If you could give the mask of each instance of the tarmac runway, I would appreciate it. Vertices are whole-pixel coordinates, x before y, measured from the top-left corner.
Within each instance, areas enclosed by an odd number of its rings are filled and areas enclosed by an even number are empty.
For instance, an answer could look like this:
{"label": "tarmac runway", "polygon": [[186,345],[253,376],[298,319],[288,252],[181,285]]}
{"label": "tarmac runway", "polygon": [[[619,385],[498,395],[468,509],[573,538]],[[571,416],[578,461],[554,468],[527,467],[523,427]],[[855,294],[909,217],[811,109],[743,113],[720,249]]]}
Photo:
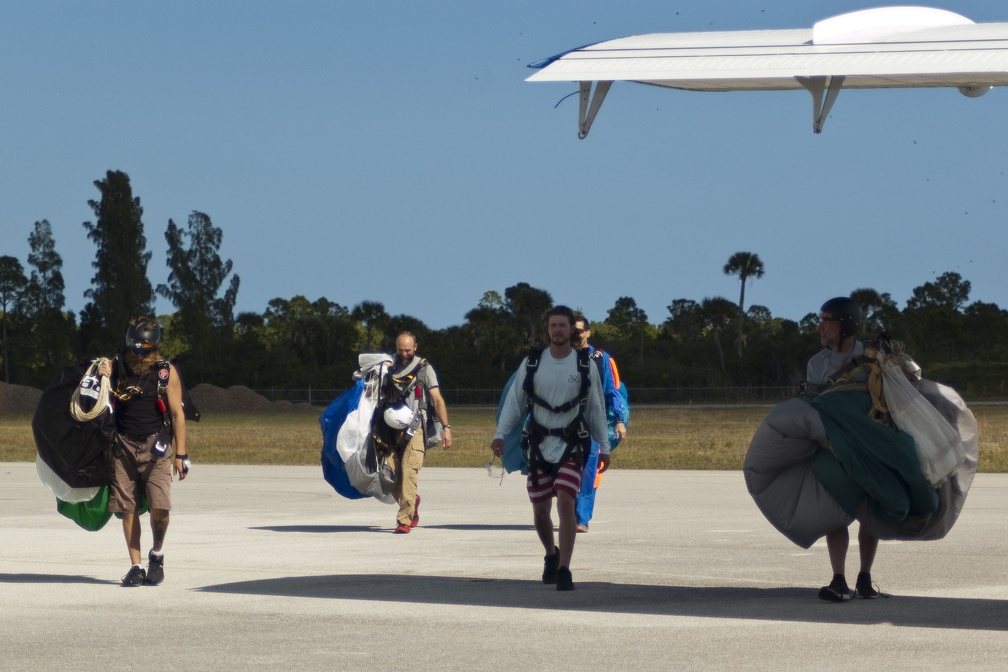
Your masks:
{"label": "tarmac runway", "polygon": [[[881,542],[873,576],[887,598],[830,604],[817,600],[817,590],[831,578],[824,541],[806,551],[790,543],[763,518],[746,491],[741,472],[649,471],[612,470],[603,479],[590,532],[578,536],[572,567],[576,590],[567,594],[541,584],[542,558],[521,476],[509,475],[499,483],[482,470],[433,468],[421,471],[421,525],[409,535],[393,535],[394,508],[373,500],[346,500],[325,484],[319,467],[195,466],[186,481],[173,486],[174,507],[166,548],[165,581],[160,587],[119,587],[129,563],[118,519],[98,532],[86,532],[55,512],[55,499],[38,480],[33,463],[0,463],[0,669],[11,671],[104,669],[197,670],[736,670],[1006,669],[1008,657],[1008,474],[978,474],[957,525],[945,540],[929,542]],[[848,579],[858,573],[856,539],[848,558]],[[144,515],[144,555],[149,548],[150,528]]]}

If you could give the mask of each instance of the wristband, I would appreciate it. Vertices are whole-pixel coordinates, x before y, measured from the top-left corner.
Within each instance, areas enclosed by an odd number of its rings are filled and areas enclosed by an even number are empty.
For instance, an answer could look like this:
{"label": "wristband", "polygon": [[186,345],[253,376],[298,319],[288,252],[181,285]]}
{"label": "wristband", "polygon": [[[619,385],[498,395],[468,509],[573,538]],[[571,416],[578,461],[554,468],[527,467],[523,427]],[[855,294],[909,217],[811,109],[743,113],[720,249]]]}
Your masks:
{"label": "wristband", "polygon": [[443,427],[443,429],[450,429],[452,428],[450,424],[444,424]]}

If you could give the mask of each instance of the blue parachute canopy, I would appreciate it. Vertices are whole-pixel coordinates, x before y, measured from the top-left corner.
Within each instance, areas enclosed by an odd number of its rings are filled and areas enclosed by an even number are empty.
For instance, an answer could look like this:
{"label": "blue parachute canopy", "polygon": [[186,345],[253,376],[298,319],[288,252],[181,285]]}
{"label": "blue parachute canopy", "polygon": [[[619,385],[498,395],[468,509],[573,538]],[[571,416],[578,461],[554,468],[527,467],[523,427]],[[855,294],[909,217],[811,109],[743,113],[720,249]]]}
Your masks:
{"label": "blue parachute canopy", "polygon": [[[527,457],[521,449],[521,441],[522,433],[529,416],[527,410],[522,413],[520,421],[504,436],[504,447],[502,453],[502,463],[505,470],[509,473],[517,471],[527,475]],[[517,371],[507,382],[501,396],[495,418],[498,423],[506,399],[517,377]]]}
{"label": "blue parachute canopy", "polygon": [[333,401],[319,419],[323,437],[323,447],[321,451],[321,461],[324,479],[341,495],[351,499],[359,499],[367,497],[351,485],[346,471],[345,464],[336,447],[337,436],[348,415],[357,408],[364,390],[364,380],[357,380],[353,387]]}

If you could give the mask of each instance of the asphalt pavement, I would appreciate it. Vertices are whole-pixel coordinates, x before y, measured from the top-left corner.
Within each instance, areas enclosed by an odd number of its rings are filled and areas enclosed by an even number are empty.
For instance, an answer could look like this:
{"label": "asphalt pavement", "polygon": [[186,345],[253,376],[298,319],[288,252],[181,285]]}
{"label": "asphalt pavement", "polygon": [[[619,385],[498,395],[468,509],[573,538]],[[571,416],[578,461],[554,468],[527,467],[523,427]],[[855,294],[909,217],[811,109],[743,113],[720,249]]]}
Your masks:
{"label": "asphalt pavement", "polygon": [[[611,470],[603,479],[589,533],[578,535],[572,567],[576,590],[567,594],[541,584],[542,558],[521,476],[512,474],[500,481],[477,469],[428,468],[420,472],[421,526],[408,535],[393,535],[394,507],[372,500],[348,500],[335,493],[315,467],[194,466],[189,478],[173,487],[174,508],[165,551],[165,583],[156,587],[120,588],[129,561],[117,518],[99,532],[86,532],[56,512],[54,498],[39,481],[32,463],[0,463],[0,669],[11,671],[99,669],[204,670],[672,670],[886,670],[935,669],[1004,670],[1008,660],[1008,474],[978,474],[958,523],[945,540],[927,542],[881,542],[873,576],[886,598],[828,604],[815,596],[831,577],[823,541],[805,551],[789,542],[766,522],[747,493],[741,472]],[[856,541],[852,541],[847,577],[857,574]],[[144,515],[144,554],[150,546],[148,519]]]}

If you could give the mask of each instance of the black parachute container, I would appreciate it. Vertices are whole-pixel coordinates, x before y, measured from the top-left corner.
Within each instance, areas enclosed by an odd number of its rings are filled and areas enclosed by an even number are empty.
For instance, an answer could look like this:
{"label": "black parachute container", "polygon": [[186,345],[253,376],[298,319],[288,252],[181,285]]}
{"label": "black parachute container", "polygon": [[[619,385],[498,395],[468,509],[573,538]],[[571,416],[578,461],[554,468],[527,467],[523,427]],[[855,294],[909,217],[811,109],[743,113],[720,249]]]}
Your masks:
{"label": "black parachute container", "polygon": [[71,416],[70,406],[73,395],[87,372],[88,363],[77,363],[67,367],[54,378],[43,392],[32,420],[32,428],[39,457],[69,486],[75,488],[97,487],[111,484],[113,475],[112,464],[113,452],[117,439],[114,419],[110,411],[103,412],[93,420],[79,421]]}

